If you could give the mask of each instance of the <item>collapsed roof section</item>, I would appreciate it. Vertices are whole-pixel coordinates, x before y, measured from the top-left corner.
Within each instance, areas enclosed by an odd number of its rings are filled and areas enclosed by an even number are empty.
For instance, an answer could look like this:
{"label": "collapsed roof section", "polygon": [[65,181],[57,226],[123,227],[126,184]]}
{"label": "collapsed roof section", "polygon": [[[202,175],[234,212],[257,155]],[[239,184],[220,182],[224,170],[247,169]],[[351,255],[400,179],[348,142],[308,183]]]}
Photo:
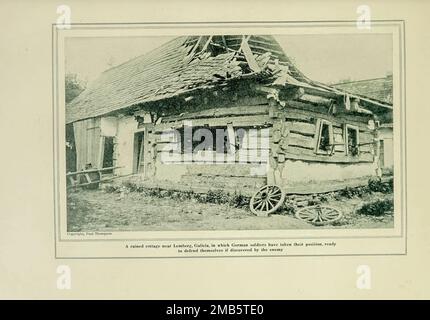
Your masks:
{"label": "collapsed roof section", "polygon": [[[83,92],[66,107],[66,123],[109,114],[127,109],[131,107],[178,96],[197,90],[223,85],[234,79],[254,77],[271,89],[267,94],[278,97],[277,91],[292,88],[296,88],[327,97],[334,98],[345,97],[345,92],[310,80],[299,71],[284,52],[273,36],[249,35],[213,35],[209,36],[198,36],[178,37],[144,55],[135,58],[104,72]],[[390,112],[390,106],[368,99],[364,99],[364,104],[369,104]]]}

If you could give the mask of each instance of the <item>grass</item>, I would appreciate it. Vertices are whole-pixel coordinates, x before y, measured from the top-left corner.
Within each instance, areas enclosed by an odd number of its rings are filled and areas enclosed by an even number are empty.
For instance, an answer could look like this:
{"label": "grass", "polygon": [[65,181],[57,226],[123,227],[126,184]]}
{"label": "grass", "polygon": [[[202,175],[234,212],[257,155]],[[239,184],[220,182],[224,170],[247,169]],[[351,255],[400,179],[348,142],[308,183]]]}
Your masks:
{"label": "grass", "polygon": [[313,227],[293,217],[295,212],[304,205],[313,205],[319,203],[340,209],[344,214],[344,218],[328,228],[382,228],[393,227],[393,208],[392,181],[384,182],[380,180],[371,180],[366,186],[355,188],[347,188],[334,192],[311,196],[305,201],[297,200],[297,197],[287,195],[283,209],[270,217],[264,218],[253,216],[248,207],[250,198],[238,192],[230,193],[217,189],[202,193],[187,191],[167,190],[159,188],[149,188],[132,181],[127,181],[120,184],[106,185],[103,190],[78,190],[69,192],[67,205],[68,209],[67,222],[69,231],[106,230],[239,230],[274,229],[303,229]]}

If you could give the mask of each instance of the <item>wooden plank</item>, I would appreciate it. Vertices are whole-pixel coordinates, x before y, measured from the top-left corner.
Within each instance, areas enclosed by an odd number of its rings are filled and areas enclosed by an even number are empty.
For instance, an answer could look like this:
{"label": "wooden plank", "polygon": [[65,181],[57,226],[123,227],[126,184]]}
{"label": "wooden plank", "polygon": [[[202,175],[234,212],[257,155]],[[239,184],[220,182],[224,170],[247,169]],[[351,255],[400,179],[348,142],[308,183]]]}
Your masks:
{"label": "wooden plank", "polygon": [[[232,123],[233,127],[243,128],[248,127],[267,127],[271,125],[272,121],[268,115],[255,115],[251,116],[241,116],[222,118],[210,118],[194,119],[191,124],[196,127],[205,126],[207,125],[211,127],[226,127],[228,123]],[[174,122],[158,124],[154,126],[154,132],[159,133],[172,128],[180,129],[183,125],[183,121],[176,121]]]}
{"label": "wooden plank", "polygon": [[100,183],[104,183],[104,182],[120,178],[124,178],[128,176],[130,176],[133,174],[129,174],[127,175],[119,176],[115,176],[102,179],[103,180],[89,182],[80,184],[71,185],[67,186],[67,188],[78,187],[86,186],[91,184]]}
{"label": "wooden plank", "polygon": [[[343,135],[335,132],[333,136],[335,145],[334,148],[335,152],[345,152],[345,148]],[[334,133],[335,131],[334,128],[333,128]]]}
{"label": "wooden plank", "polygon": [[334,143],[336,144],[340,144],[345,142],[344,141],[343,135],[335,133],[333,135],[334,139]]}
{"label": "wooden plank", "polygon": [[291,146],[300,146],[301,148],[305,148],[309,149],[314,150],[315,146],[313,137],[310,137],[290,132],[288,136],[288,145]]}
{"label": "wooden plank", "polygon": [[344,153],[345,151],[345,145],[343,144],[341,145],[337,145],[333,148],[335,148],[335,152],[340,153]]}
{"label": "wooden plank", "polygon": [[332,102],[332,99],[330,99],[313,95],[306,94],[302,94],[299,99],[300,101],[309,102],[313,104],[317,104],[325,107],[326,108],[330,106]]}
{"label": "wooden plank", "polygon": [[343,131],[342,127],[333,125],[333,132],[336,136],[336,134],[343,136]]}
{"label": "wooden plank", "polygon": [[250,36],[247,37],[243,36],[241,47],[241,49],[244,54],[249,66],[253,72],[259,72],[261,71],[260,67],[257,62],[248,43],[249,37]]}
{"label": "wooden plank", "polygon": [[289,108],[283,110],[285,116],[287,121],[291,121],[295,120],[304,122],[313,123],[315,118],[315,116],[313,116],[308,112],[304,112],[301,110]]}
{"label": "wooden plank", "polygon": [[291,119],[296,119],[304,121],[313,122],[316,118],[320,118],[332,122],[333,125],[342,125],[346,123],[353,125],[358,126],[360,130],[367,132],[372,132],[367,126],[367,121],[372,118],[368,117],[362,117],[354,115],[348,114],[339,114],[334,116],[326,113],[329,110],[326,108],[322,108],[322,109],[312,105],[293,100],[289,100],[287,103],[287,107],[283,109],[285,116],[288,120]]}
{"label": "wooden plank", "polygon": [[199,36],[199,37],[192,49],[193,50],[189,53],[188,57],[192,58],[193,57],[195,52],[199,45],[203,37],[201,36]]}
{"label": "wooden plank", "polygon": [[208,39],[203,47],[203,50],[202,48],[201,52],[206,51],[206,50],[212,39],[213,35],[210,35]]}
{"label": "wooden plank", "polygon": [[67,177],[72,176],[84,174],[88,173],[101,172],[115,169],[122,168],[124,167],[120,166],[115,166],[113,167],[99,168],[83,170],[82,171],[70,172],[66,174]]}
{"label": "wooden plank", "polygon": [[359,148],[360,152],[367,152],[371,153],[374,152],[374,145],[372,144],[368,145],[360,145]]}
{"label": "wooden plank", "polygon": [[359,156],[355,157],[336,153],[330,156],[328,155],[322,155],[316,154],[311,150],[297,147],[289,146],[286,153],[286,158],[291,159],[307,161],[314,162],[337,163],[351,163],[370,162],[374,162],[373,155],[364,153]]}
{"label": "wooden plank", "polygon": [[299,133],[303,135],[307,135],[312,136],[314,135],[316,131],[316,127],[314,123],[301,122],[293,121],[286,121],[287,127],[288,127],[290,132],[295,133]]}
{"label": "wooden plank", "polygon": [[191,119],[211,118],[236,116],[247,115],[261,115],[268,114],[269,110],[269,105],[251,105],[249,106],[244,106],[225,108],[217,108],[209,109],[191,113],[187,113],[175,116],[164,117],[162,120],[162,123],[174,122],[177,121]]}
{"label": "wooden plank", "polygon": [[363,132],[359,132],[359,144],[369,143],[373,143],[375,140],[374,136],[373,134],[369,132],[370,133]]}

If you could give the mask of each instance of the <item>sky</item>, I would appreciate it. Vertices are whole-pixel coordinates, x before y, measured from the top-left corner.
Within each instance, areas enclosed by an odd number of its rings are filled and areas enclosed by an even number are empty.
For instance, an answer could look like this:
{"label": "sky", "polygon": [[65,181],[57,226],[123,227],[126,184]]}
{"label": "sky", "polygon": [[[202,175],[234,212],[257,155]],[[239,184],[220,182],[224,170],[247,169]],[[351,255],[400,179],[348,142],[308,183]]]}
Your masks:
{"label": "sky", "polygon": [[[392,44],[391,35],[385,34],[328,34],[310,35],[281,35],[275,37],[286,53],[306,76],[314,80],[329,84],[347,80],[351,81],[384,77],[392,72]],[[90,82],[99,76],[105,70],[143,54],[169,41],[173,37],[146,37],[82,37],[66,38],[66,73],[76,73],[79,79]]]}

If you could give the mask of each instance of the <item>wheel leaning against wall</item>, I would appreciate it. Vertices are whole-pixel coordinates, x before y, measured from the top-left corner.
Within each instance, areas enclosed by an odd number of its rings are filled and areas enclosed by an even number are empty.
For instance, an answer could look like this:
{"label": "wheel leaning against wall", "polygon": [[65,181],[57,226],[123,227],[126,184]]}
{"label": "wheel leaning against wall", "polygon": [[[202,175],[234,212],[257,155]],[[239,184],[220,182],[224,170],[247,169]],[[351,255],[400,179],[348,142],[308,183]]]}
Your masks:
{"label": "wheel leaning against wall", "polygon": [[249,205],[251,212],[258,216],[267,216],[272,213],[276,212],[284,203],[285,197],[285,193],[279,186],[275,185],[265,185],[256,192],[252,197]]}

